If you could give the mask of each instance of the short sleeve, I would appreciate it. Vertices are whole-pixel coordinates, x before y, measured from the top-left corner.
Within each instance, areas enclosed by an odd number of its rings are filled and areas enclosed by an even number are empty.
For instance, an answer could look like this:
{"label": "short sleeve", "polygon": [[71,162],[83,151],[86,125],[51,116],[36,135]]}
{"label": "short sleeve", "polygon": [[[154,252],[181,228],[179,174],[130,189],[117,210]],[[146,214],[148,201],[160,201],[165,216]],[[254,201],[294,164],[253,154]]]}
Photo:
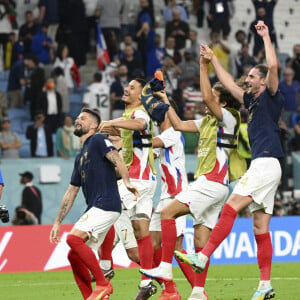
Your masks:
{"label": "short sleeve", "polygon": [[112,143],[108,138],[103,135],[99,133],[94,136],[94,141],[95,143],[96,141],[98,150],[102,157],[105,157],[107,153],[111,151],[116,150]]}
{"label": "short sleeve", "polygon": [[222,126],[228,130],[234,130],[235,127],[237,122],[235,118],[232,114],[232,113],[227,110],[228,109],[221,108],[223,117],[222,121],[219,122]]}
{"label": "short sleeve", "polygon": [[74,164],[74,168],[72,174],[70,184],[76,186],[81,186],[81,179],[80,175],[79,166],[80,155],[79,153],[76,157]]}
{"label": "short sleeve", "polygon": [[178,141],[180,137],[180,132],[176,131],[171,127],[163,132],[159,135],[157,136],[163,143],[165,148],[168,148],[174,146]]}

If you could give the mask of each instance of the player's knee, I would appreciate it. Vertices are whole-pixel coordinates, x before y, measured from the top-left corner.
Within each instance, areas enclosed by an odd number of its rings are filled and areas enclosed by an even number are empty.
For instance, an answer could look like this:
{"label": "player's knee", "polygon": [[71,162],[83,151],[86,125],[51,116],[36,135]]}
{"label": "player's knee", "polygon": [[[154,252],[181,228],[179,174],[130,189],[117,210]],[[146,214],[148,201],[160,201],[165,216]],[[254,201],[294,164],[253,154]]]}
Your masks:
{"label": "player's knee", "polygon": [[162,220],[165,219],[172,219],[173,217],[173,216],[170,211],[170,210],[167,209],[167,207],[163,209],[162,210],[160,214],[160,216]]}
{"label": "player's knee", "polygon": [[138,264],[140,263],[139,256],[138,248],[136,246],[135,248],[127,249],[127,254],[130,260]]}

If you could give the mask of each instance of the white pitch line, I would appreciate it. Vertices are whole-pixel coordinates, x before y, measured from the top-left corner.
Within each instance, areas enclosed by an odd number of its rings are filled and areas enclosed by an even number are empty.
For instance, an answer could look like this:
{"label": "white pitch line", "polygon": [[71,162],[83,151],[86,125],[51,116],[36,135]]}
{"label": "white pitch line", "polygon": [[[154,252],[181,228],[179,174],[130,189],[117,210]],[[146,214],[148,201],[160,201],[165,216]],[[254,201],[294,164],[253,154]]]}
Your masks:
{"label": "white pitch line", "polygon": [[[255,280],[259,280],[256,278],[245,278],[241,277],[239,278],[207,278],[206,281],[216,281],[220,280],[225,281],[237,281],[244,280],[242,281],[248,280],[250,281]],[[300,282],[300,278],[298,277],[282,277],[284,278],[278,277],[271,277],[271,280],[299,280]],[[174,278],[175,281],[183,281],[188,279],[182,278]]]}

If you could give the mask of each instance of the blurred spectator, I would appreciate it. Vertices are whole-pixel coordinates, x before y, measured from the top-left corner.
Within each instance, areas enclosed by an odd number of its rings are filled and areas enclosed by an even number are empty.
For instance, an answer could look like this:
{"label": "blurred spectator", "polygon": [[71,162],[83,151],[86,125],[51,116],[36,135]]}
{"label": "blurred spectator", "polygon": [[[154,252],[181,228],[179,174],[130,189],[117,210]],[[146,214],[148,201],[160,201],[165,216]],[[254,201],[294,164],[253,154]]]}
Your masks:
{"label": "blurred spectator", "polygon": [[116,79],[116,78],[118,71],[118,66],[115,62],[111,62],[107,65],[106,65],[105,69],[102,73],[102,82],[108,85],[109,86],[113,85],[112,84]]}
{"label": "blurred spectator", "polygon": [[293,69],[295,73],[294,76],[294,80],[298,80],[296,81],[300,82],[300,44],[295,44],[293,48],[293,56],[287,60],[286,66],[291,68]]}
{"label": "blurred spectator", "polygon": [[46,81],[44,88],[44,89],[41,95],[40,102],[40,108],[43,112],[45,116],[45,120],[44,121],[46,126],[48,127],[52,134],[56,132],[59,126],[60,127],[62,123],[63,114],[62,116],[62,100],[61,95],[57,92],[55,90],[55,84],[54,79],[50,78]]}
{"label": "blurred spectator", "polygon": [[53,144],[52,135],[50,129],[44,124],[45,116],[43,112],[39,111],[37,111],[34,118],[35,122],[33,125],[29,125],[27,128],[26,133],[26,138],[30,140],[31,156],[34,157],[52,157],[53,155]]}
{"label": "blurred spectator", "polygon": [[269,24],[266,17],[266,11],[264,7],[258,7],[256,11],[257,16],[254,21],[250,24],[248,38],[248,44],[250,44],[252,36],[254,37],[254,42],[253,51],[252,55],[256,57],[263,48],[264,50],[264,45],[263,40],[259,34],[258,34],[256,29],[255,26],[259,20],[264,21],[264,22],[268,27],[269,32],[271,41],[274,45],[275,49],[278,49],[278,46],[275,32],[273,27],[272,24]]}
{"label": "blurred spectator", "polygon": [[5,65],[5,56],[6,42],[7,44],[9,34],[11,33],[13,28],[11,22],[10,16],[15,4],[14,3],[14,2],[10,0],[5,0],[7,1],[1,1],[0,4],[0,47],[2,47],[4,55],[3,54],[2,60],[2,64]]}
{"label": "blurred spectator", "polygon": [[297,80],[293,80],[294,76],[294,71],[290,68],[286,68],[284,71],[283,76],[283,80],[281,80],[279,84],[279,88],[284,97],[285,100],[283,106],[284,110],[283,110],[281,115],[283,120],[287,125],[288,127],[292,127],[292,123],[291,120],[292,116],[297,110],[299,106],[298,101],[298,97],[300,94],[300,84]]}
{"label": "blurred spectator", "polygon": [[170,36],[166,38],[165,46],[164,50],[165,50],[167,55],[171,57],[176,65],[180,63],[182,60],[182,58],[180,52],[176,49],[175,48],[175,38]]}
{"label": "blurred spectator", "polygon": [[53,69],[57,67],[59,67],[63,69],[67,85],[68,88],[70,93],[72,93],[74,88],[74,84],[73,79],[77,84],[78,88],[80,88],[81,83],[80,74],[77,65],[75,61],[69,54],[69,49],[67,45],[65,44],[59,44],[56,53],[56,57],[53,65]]}
{"label": "blurred spectator", "polygon": [[25,78],[26,82],[26,86],[24,94],[24,101],[30,103],[30,110],[31,118],[33,121],[35,111],[39,108],[39,100],[41,96],[42,90],[46,80],[45,77],[45,72],[43,68],[38,65],[38,60],[36,56],[31,54],[30,56],[29,54],[27,59],[30,58],[31,64],[25,71],[26,76]]}
{"label": "blurred spectator", "polygon": [[70,106],[69,91],[67,85],[66,78],[65,78],[63,69],[60,67],[55,67],[53,71],[53,76],[55,83],[55,90],[61,95],[62,101],[62,113],[66,114],[70,112]]}
{"label": "blurred spectator", "polygon": [[[148,41],[149,37],[153,39],[154,32],[154,24],[155,22],[153,13],[153,9],[150,4],[149,0],[140,0],[140,3],[141,9],[138,16],[137,20],[136,35],[136,39],[138,44],[138,48],[141,53],[142,57],[142,67],[145,73],[147,62],[147,48],[149,43]],[[130,69],[128,66],[128,70],[130,74]]]}
{"label": "blurred spectator", "polygon": [[15,1],[16,3],[16,12],[17,22],[19,29],[26,21],[26,13],[27,11],[31,11],[33,14],[34,19],[38,19],[37,18],[39,14],[39,10],[38,6],[39,0],[32,0],[28,1]]}
{"label": "blurred spectator", "polygon": [[166,53],[165,49],[161,47],[161,36],[158,34],[154,34],[154,30],[151,35],[151,33],[150,32],[151,37],[148,39],[147,56],[146,74],[147,78],[152,78],[155,71],[161,68],[163,63],[163,61],[166,55]]}
{"label": "blurred spectator", "polygon": [[141,60],[141,54],[139,50],[137,48],[137,44],[130,35],[125,35],[122,42],[121,42],[120,46],[119,59],[123,59],[125,55],[124,50],[126,46],[132,46],[134,50],[134,57],[139,60]]}
{"label": "blurred spectator", "polygon": [[173,20],[169,22],[166,23],[165,34],[166,39],[170,36],[171,36],[175,38],[175,49],[179,50],[185,48],[186,44],[186,40],[188,39],[189,33],[189,25],[187,22],[181,21],[180,16],[180,11],[177,9],[173,9]]}
{"label": "blurred spectator", "polygon": [[183,95],[183,91],[185,90],[187,86],[187,82],[184,80],[178,80],[177,89],[176,89],[173,91],[172,98],[175,102],[178,108],[178,115],[182,121],[183,120],[184,120],[185,107],[185,103]]}
{"label": "blurred spectator", "polygon": [[120,17],[122,10],[124,6],[124,0],[98,0],[97,5],[97,9],[96,14],[99,18],[99,23],[101,27],[106,43],[109,54],[112,59],[118,52],[118,46],[120,42],[121,30]]}
{"label": "blurred spectator", "polygon": [[274,9],[278,1],[279,0],[252,0],[252,1],[254,5],[256,13],[259,7],[263,7],[265,9],[266,13],[266,18],[267,24],[270,24],[274,29],[274,23],[273,19]]}
{"label": "blurred spectator", "polygon": [[7,118],[3,118],[1,126],[2,130],[0,133],[0,139],[1,157],[4,159],[15,159],[20,157],[19,154],[19,149],[22,145],[22,144],[18,135],[16,132],[10,131],[11,123],[9,119]]}
{"label": "blurred spectator", "polygon": [[205,14],[204,9],[204,5],[206,1],[204,0],[193,0],[193,12],[195,12],[197,19],[197,27],[201,28],[203,27],[204,15]]}
{"label": "blurred spectator", "polygon": [[48,26],[47,24],[42,24],[40,29],[38,31],[33,37],[31,46],[32,50],[32,53],[36,55],[38,58],[39,62],[47,65],[48,64],[52,61],[54,57],[53,46],[53,41],[51,37],[47,34]]}
{"label": "blurred spectator", "polygon": [[36,64],[36,57],[33,55],[29,55],[24,59],[22,59],[15,62],[11,68],[8,80],[7,91],[7,95],[8,99],[9,107],[14,108],[22,108],[23,106],[23,99],[22,86],[25,86],[26,82],[25,77],[25,71],[27,75],[27,73],[31,72],[31,70],[35,68]]}
{"label": "blurred spectator", "polygon": [[31,47],[33,36],[36,35],[36,34],[38,30],[38,26],[35,24],[33,15],[32,11],[26,11],[25,15],[26,21],[24,25],[22,22],[22,24],[19,31],[19,37],[21,42],[22,40],[24,47],[24,55],[28,54],[32,52],[32,48]]}
{"label": "blurred spectator", "polygon": [[134,50],[132,46],[128,45],[129,46],[125,46],[124,53],[125,54],[123,59],[121,59],[121,63],[126,65],[128,70],[128,77],[131,79],[138,77],[137,75],[141,74],[143,69],[142,64],[140,60],[134,57]]}
{"label": "blurred spectator", "polygon": [[[185,109],[191,109],[195,111],[195,115],[199,111],[200,103],[203,103],[202,96],[200,89],[200,78],[199,76],[195,76],[193,79],[193,83],[191,86],[187,86],[187,87],[183,92],[183,97],[185,101]],[[195,118],[196,120],[196,115]]]}
{"label": "blurred spectator", "polygon": [[180,19],[185,22],[188,22],[188,18],[187,13],[184,7],[180,5],[177,5],[176,0],[168,0],[167,3],[168,3],[167,6],[164,7],[162,12],[164,21],[167,23],[173,20],[173,9],[176,8],[180,13]]}
{"label": "blurred spectator", "polygon": [[294,151],[300,151],[300,113],[298,112],[294,114],[292,118],[292,123],[294,131],[294,136],[291,142],[291,150]]}
{"label": "blurred spectator", "polygon": [[15,32],[11,32],[8,37],[8,40],[6,44],[5,53],[5,64],[4,69],[9,71],[13,63],[23,56],[23,48],[22,51],[21,49],[22,53],[19,53],[19,51],[17,47],[16,46],[16,36]]}
{"label": "blurred spectator", "polygon": [[18,206],[17,208],[16,206],[14,217],[13,215],[12,224],[15,225],[36,225],[38,224],[38,220],[33,213],[32,213],[28,210],[20,206]]}
{"label": "blurred spectator", "polygon": [[164,59],[163,61],[163,65],[161,69],[164,74],[164,79],[166,87],[165,88],[168,97],[172,97],[174,91],[177,90],[178,84],[178,77],[179,77],[181,73],[181,69],[176,65],[171,57],[167,55]]}
{"label": "blurred spectator", "polygon": [[67,45],[69,49],[70,55],[75,60],[78,67],[86,64],[87,43],[88,27],[85,12],[85,8],[84,4],[82,0],[67,0],[63,1],[59,1],[59,8],[60,22],[58,31],[56,39],[57,43],[62,43]]}
{"label": "blurred spectator", "polygon": [[135,38],[136,30],[137,18],[141,8],[139,0],[124,0],[124,5],[122,10],[121,19],[121,28],[122,36],[124,39],[126,35],[130,35],[133,38]]}
{"label": "blurred spectator", "polygon": [[118,68],[118,75],[116,78],[115,82],[113,82],[110,88],[110,98],[112,110],[112,119],[118,118],[121,117],[124,111],[125,107],[125,105],[122,99],[124,93],[124,89],[128,86],[129,83],[128,72],[127,66],[124,64],[120,64]]}
{"label": "blurred spectator", "polygon": [[111,110],[110,99],[110,87],[102,82],[102,76],[101,72],[96,72],[94,75],[93,79],[93,83],[88,86],[87,91],[84,95],[83,100],[83,107],[89,108],[92,109],[96,109],[100,112],[101,120],[103,121],[107,121],[111,119],[111,115],[110,108]]}
{"label": "blurred spectator", "polygon": [[49,36],[50,36],[53,41],[55,40],[56,34],[58,27],[59,20],[58,9],[58,5],[59,1],[57,0],[39,0],[38,6],[39,8],[39,13],[38,20],[39,24],[48,24],[49,26],[47,27]]}
{"label": "blurred spectator", "polygon": [[229,34],[231,29],[230,24],[230,19],[233,15],[234,11],[233,1],[231,0],[209,0],[210,7],[209,10],[209,15],[207,16],[209,23],[210,26],[213,32],[216,32],[221,33],[222,31],[223,40],[227,40]]}
{"label": "blurred spectator", "polygon": [[195,61],[199,61],[200,53],[199,48],[200,50],[200,45],[198,41],[198,35],[196,30],[190,30],[189,35],[188,44],[187,49],[191,51],[193,56],[193,58]]}
{"label": "blurred spectator", "polygon": [[[4,92],[0,90],[0,123],[2,123],[2,120],[6,117],[8,116],[7,105],[7,101],[6,96]],[[0,129],[1,131],[1,127]]]}
{"label": "blurred spectator", "polygon": [[33,213],[38,220],[38,223],[41,224],[42,204],[42,196],[41,192],[37,187],[33,185],[32,181],[34,177],[32,173],[28,171],[19,174],[21,178],[20,179],[20,183],[26,186],[23,188],[22,195],[21,206],[26,209]]}
{"label": "blurred spectator", "polygon": [[56,134],[56,148],[57,154],[58,156],[66,159],[71,157],[75,157],[78,152],[79,152],[80,148],[80,141],[78,137],[74,135],[74,129],[73,120],[71,116],[66,115],[64,119],[64,123],[63,126],[58,128]]}
{"label": "blurred spectator", "polygon": [[[211,42],[209,46],[212,50],[214,54],[218,59],[226,71],[229,71],[229,60],[230,48],[221,41],[220,33],[216,32],[211,32],[210,36],[211,40]],[[215,72],[211,64],[209,64],[208,68],[209,76],[213,84],[217,81],[216,75],[215,77]]]}
{"label": "blurred spectator", "polygon": [[87,45],[86,43],[87,48],[87,52],[94,51],[96,44],[97,29],[96,22],[97,19],[95,15],[97,6],[97,1],[93,0],[83,0],[84,5],[85,7],[85,11],[87,27]]}
{"label": "blurred spectator", "polygon": [[237,55],[235,59],[235,63],[237,72],[236,74],[238,78],[242,76],[244,73],[244,68],[245,66],[249,66],[254,67],[257,63],[255,57],[251,56],[249,53],[249,45],[247,44],[243,44],[241,47],[241,49]]}
{"label": "blurred spectator", "polygon": [[184,53],[184,61],[181,62],[178,66],[181,72],[180,79],[186,81],[187,85],[188,86],[192,86],[194,83],[194,78],[195,76],[199,77],[199,64],[194,61],[193,59],[192,52],[189,50],[185,50]]}

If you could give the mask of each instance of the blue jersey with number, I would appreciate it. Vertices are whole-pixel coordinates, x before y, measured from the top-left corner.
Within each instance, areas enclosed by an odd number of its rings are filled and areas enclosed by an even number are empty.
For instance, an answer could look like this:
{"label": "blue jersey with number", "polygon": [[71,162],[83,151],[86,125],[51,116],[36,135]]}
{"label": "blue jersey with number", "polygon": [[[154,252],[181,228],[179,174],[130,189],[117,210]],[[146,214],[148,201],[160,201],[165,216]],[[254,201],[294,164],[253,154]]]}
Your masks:
{"label": "blue jersey with number", "polygon": [[90,137],[86,140],[80,153],[76,157],[73,171],[70,183],[75,186],[81,186],[88,207],[86,208],[96,207],[106,211],[112,211],[121,212],[121,202],[118,190],[117,182],[114,165],[105,157],[107,153],[115,149],[110,140],[101,134],[99,133]]}
{"label": "blue jersey with number", "polygon": [[248,132],[251,148],[252,159],[263,157],[273,157],[278,158],[283,157],[283,152],[280,140],[280,129],[278,123],[283,105],[284,99],[279,90],[272,96],[269,90],[265,89],[257,98],[250,94],[244,93],[244,103],[249,112],[248,127]]}

